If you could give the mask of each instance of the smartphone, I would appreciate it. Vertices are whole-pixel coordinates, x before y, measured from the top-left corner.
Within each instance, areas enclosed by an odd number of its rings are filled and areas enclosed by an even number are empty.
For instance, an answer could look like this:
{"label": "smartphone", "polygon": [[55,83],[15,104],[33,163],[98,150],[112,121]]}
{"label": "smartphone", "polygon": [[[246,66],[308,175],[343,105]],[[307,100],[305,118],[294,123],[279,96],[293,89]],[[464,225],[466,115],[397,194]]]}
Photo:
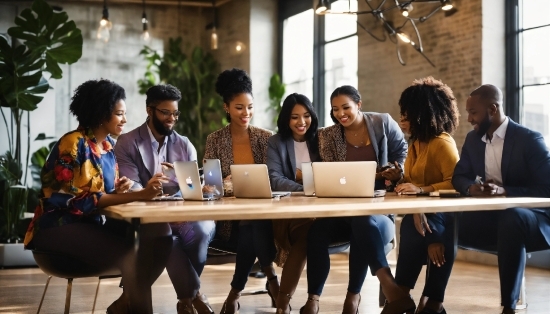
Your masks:
{"label": "smartphone", "polygon": [[165,166],[162,166],[162,171],[164,175],[164,176],[168,177],[169,180],[173,182],[177,182],[176,180],[176,176],[174,168],[169,167]]}

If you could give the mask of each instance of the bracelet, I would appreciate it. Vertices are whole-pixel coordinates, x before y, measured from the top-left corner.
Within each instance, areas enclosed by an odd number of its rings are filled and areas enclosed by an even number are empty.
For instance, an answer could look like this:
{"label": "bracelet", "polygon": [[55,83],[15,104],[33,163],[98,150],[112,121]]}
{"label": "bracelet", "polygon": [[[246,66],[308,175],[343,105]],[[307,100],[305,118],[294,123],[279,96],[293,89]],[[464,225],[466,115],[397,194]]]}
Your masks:
{"label": "bracelet", "polygon": [[418,187],[420,188],[420,194],[423,194],[424,192],[423,188],[422,187]]}

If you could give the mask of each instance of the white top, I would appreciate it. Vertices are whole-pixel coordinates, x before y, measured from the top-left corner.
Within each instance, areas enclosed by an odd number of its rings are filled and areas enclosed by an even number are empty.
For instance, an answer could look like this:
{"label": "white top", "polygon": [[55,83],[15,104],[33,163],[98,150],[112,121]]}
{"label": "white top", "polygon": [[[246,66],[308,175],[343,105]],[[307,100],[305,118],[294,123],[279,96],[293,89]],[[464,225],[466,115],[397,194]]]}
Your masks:
{"label": "white top", "polygon": [[486,134],[482,137],[482,141],[486,143],[485,156],[485,180],[493,180],[496,185],[503,186],[502,177],[502,173],[501,169],[503,148],[506,132],[509,120],[507,117],[504,122],[494,131],[492,139],[488,139]]}
{"label": "white top", "polygon": [[160,147],[160,150],[159,147],[159,143],[155,138],[151,130],[147,124],[147,126],[148,132],[150,136],[152,146],[155,168],[153,174],[159,173],[163,173],[162,168],[161,162],[166,162],[166,148],[167,146],[168,136],[164,136],[164,141]]}
{"label": "white top", "polygon": [[309,152],[306,141],[300,142],[294,141],[294,149],[295,153],[296,167],[301,170],[302,168],[302,163],[305,162],[311,162],[310,155],[309,157]]}

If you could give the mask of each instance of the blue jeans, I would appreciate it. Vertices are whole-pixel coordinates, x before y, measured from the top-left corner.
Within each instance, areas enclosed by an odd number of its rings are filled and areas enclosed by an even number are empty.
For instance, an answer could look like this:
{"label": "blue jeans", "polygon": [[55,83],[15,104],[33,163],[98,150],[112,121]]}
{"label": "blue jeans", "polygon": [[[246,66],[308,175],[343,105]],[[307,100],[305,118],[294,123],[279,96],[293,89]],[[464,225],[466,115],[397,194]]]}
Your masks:
{"label": "blue jeans", "polygon": [[200,276],[204,268],[207,257],[208,246],[215,234],[215,222],[211,220],[206,221],[200,221],[177,223],[171,224],[172,232],[175,237],[171,254],[166,265],[167,271],[179,299],[188,298],[192,298],[196,295],[200,288]]}
{"label": "blue jeans", "polygon": [[243,290],[248,279],[248,275],[254,264],[257,257],[261,267],[265,267],[270,266],[275,258],[276,252],[273,235],[272,220],[255,220],[253,221],[244,221],[239,225],[238,232],[238,242],[235,268],[235,272],[231,283],[231,287],[239,291]]}
{"label": "blue jeans", "polygon": [[328,248],[331,241],[350,241],[348,293],[356,293],[360,292],[369,267],[373,276],[379,269],[388,267],[384,246],[393,240],[395,230],[393,221],[387,216],[383,215],[325,218],[315,220],[311,227],[308,235],[307,264],[308,294],[321,295],[322,291],[330,270],[330,261]]}
{"label": "blue jeans", "polygon": [[439,239],[430,239],[430,236],[426,230],[426,236],[423,236],[415,229],[413,215],[407,215],[403,218],[400,230],[399,254],[397,264],[395,280],[400,285],[413,289],[421,271],[422,266],[426,264],[428,258],[427,249],[430,244],[435,243],[443,243],[445,249],[444,256],[446,262],[440,267],[433,265],[430,266],[430,270],[422,295],[429,297],[432,300],[443,302],[445,291],[455,259],[454,252],[454,223],[453,214],[443,213],[427,214],[426,216],[431,230],[439,235]]}

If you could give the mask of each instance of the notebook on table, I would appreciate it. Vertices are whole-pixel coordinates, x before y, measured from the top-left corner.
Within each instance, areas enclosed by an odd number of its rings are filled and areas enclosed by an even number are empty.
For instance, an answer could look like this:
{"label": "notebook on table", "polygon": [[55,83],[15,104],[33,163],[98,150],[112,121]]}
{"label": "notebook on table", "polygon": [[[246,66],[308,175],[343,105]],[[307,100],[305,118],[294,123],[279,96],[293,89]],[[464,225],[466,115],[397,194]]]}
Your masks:
{"label": "notebook on table", "polygon": [[384,190],[375,190],[375,181],[377,165],[376,161],[352,161],[348,162],[312,162],[314,184],[315,188],[315,195],[318,197],[378,197],[386,195]]}
{"label": "notebook on table", "polygon": [[[220,199],[223,195],[223,190],[216,186],[217,193],[203,193],[197,161],[178,161],[174,163],[174,167],[178,183],[179,183],[181,193],[184,200],[201,201],[206,201]],[[219,160],[216,169],[215,165],[208,170],[212,171],[212,175],[205,176],[205,185],[216,185],[212,183],[217,183],[217,179],[210,183],[210,178],[216,178],[221,177],[221,170],[219,166]],[[215,164],[213,160],[211,164]]]}
{"label": "notebook on table", "polygon": [[267,166],[264,164],[242,164],[238,165],[230,165],[234,196],[240,198],[266,198],[281,197],[290,195],[290,192],[272,192],[271,189]]}

